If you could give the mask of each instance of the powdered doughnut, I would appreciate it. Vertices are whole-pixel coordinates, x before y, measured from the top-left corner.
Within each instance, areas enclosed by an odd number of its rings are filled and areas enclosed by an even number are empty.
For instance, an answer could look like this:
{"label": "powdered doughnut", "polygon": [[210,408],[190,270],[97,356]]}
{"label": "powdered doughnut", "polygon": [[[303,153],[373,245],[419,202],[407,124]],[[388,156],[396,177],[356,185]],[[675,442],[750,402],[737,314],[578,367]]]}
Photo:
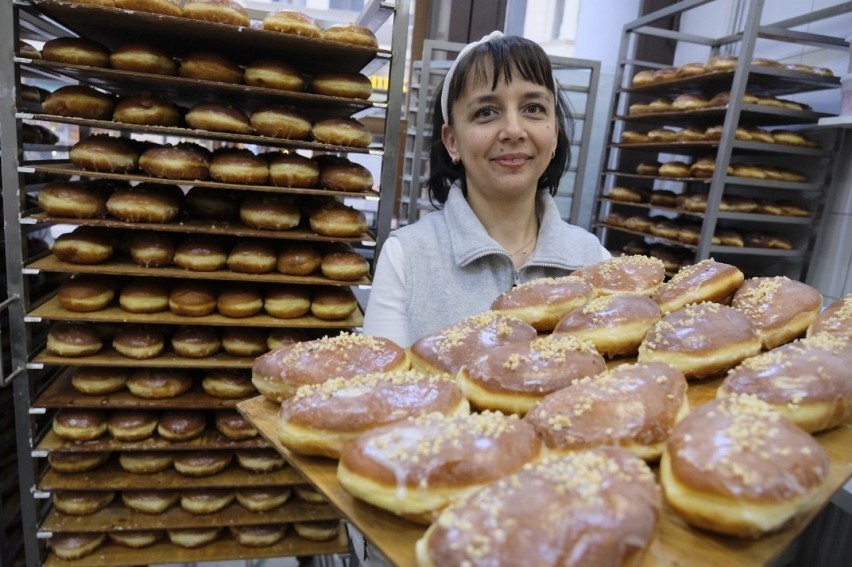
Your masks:
{"label": "powdered doughnut", "polygon": [[705,259],[696,264],[685,266],[678,271],[670,280],[666,282],[653,294],[652,298],[660,307],[663,313],[667,314],[692,303],[710,302],[723,303],[729,303],[731,298],[744,280],[744,274],[735,266],[715,261],[711,259]]}
{"label": "powdered doughnut", "polygon": [[665,271],[663,263],[659,259],[646,256],[632,255],[611,258],[577,269],[572,275],[579,277],[594,287],[597,295],[634,294],[651,296],[662,283],[665,277]]}
{"label": "powdered doughnut", "polygon": [[593,287],[583,279],[571,276],[556,278],[543,278],[523,283],[500,295],[492,303],[489,309],[512,315],[528,323],[540,331],[551,331],[563,316],[583,305],[593,297],[594,291]]}

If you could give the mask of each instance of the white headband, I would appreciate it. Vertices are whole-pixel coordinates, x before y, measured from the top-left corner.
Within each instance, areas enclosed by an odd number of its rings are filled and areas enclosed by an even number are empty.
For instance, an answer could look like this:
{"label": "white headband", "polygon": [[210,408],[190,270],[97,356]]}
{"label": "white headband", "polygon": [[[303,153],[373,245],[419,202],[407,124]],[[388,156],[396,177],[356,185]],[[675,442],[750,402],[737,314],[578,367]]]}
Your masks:
{"label": "white headband", "polygon": [[444,78],[441,95],[441,107],[444,123],[448,123],[448,109],[449,87],[454,73],[459,63],[471,50],[480,45],[489,41],[502,37],[504,35],[500,30],[496,30],[483,37],[478,41],[472,42],[468,44],[461,50]]}

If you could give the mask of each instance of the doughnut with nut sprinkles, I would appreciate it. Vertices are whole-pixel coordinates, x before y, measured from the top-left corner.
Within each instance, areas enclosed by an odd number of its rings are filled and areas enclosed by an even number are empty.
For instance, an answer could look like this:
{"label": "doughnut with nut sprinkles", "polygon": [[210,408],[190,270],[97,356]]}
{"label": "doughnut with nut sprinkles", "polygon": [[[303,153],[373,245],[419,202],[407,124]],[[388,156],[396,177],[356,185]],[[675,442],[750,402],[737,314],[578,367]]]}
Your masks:
{"label": "doughnut with nut sprinkles", "polygon": [[820,313],[807,329],[807,336],[822,332],[845,338],[848,341],[852,341],[852,294],[849,294],[844,297],[830,304],[825,310]]}
{"label": "doughnut with nut sprinkles", "polygon": [[611,258],[577,269],[572,275],[583,279],[593,287],[596,295],[634,294],[650,296],[659,288],[665,277],[665,269],[662,261],[653,257],[641,255],[625,255]]}
{"label": "doughnut with nut sprinkles", "polygon": [[513,315],[525,321],[540,331],[551,331],[563,316],[584,304],[595,295],[591,285],[579,278],[571,276],[556,278],[541,278],[521,284],[502,294],[495,299],[490,306],[491,310]]}
{"label": "doughnut with nut sprinkles", "polygon": [[663,284],[651,298],[659,305],[664,314],[670,313],[687,305],[706,301],[726,304],[730,304],[730,299],[744,281],[744,276],[741,270],[735,266],[710,259],[706,259],[694,264],[683,267],[669,280]]}

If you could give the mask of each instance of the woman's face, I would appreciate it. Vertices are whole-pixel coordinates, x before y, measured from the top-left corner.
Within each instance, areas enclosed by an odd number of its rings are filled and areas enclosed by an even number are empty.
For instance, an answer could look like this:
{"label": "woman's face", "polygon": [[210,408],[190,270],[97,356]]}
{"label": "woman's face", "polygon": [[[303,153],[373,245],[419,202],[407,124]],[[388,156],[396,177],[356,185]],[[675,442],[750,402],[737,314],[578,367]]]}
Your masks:
{"label": "woman's face", "polygon": [[550,161],[557,145],[557,127],[554,96],[549,89],[523,79],[516,73],[510,83],[500,79],[495,90],[491,91],[492,77],[480,84],[471,81],[461,96],[452,106],[453,124],[443,126],[442,139],[451,157],[463,163],[468,194],[473,193],[490,196],[517,197],[529,191],[535,192],[538,180]]}

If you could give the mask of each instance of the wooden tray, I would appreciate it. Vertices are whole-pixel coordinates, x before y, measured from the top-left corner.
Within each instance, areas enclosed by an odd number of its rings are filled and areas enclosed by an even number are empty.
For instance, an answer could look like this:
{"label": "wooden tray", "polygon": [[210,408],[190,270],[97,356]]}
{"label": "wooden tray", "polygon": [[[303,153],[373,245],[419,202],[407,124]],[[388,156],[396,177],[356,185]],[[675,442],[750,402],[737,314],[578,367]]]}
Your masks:
{"label": "wooden tray", "polygon": [[217,431],[205,431],[198,437],[190,441],[182,442],[169,441],[156,436],[135,442],[121,441],[116,440],[107,434],[96,440],[81,442],[68,441],[61,438],[51,430],[44,435],[36,450],[64,452],[101,451],[127,451],[214,450],[234,450],[267,449],[269,445],[265,438],[260,435],[252,439],[237,441],[230,440]]}
{"label": "wooden tray", "polygon": [[[295,455],[282,446],[277,437],[277,414],[278,406],[259,396],[239,403],[237,407],[280,452],[343,513],[346,518],[393,564],[399,567],[415,567],[414,544],[425,531],[424,526],[412,523],[353,498],[338,484],[336,476],[337,462],[330,459]],[[734,565],[741,567],[764,565],[780,554],[801,532],[818,511],[814,511],[803,521],[780,532],[754,540],[721,536],[691,528],[665,504],[659,530],[646,555],[643,566],[667,566],[672,567]],[[852,423],[847,423],[831,431],[819,434],[816,438],[828,454],[831,461],[829,475],[822,498],[823,505],[827,504],[832,496],[852,475]],[[713,399],[722,377],[690,384],[688,391],[689,402],[693,407]]]}
{"label": "wooden tray", "polygon": [[96,354],[82,357],[64,357],[52,354],[44,350],[36,355],[32,360],[30,368],[39,367],[32,365],[116,366],[139,368],[169,368],[192,369],[251,369],[256,357],[235,357],[221,352],[209,357],[196,359],[181,357],[169,352],[154,358],[142,360],[136,360],[123,356],[110,347],[106,347]]}

